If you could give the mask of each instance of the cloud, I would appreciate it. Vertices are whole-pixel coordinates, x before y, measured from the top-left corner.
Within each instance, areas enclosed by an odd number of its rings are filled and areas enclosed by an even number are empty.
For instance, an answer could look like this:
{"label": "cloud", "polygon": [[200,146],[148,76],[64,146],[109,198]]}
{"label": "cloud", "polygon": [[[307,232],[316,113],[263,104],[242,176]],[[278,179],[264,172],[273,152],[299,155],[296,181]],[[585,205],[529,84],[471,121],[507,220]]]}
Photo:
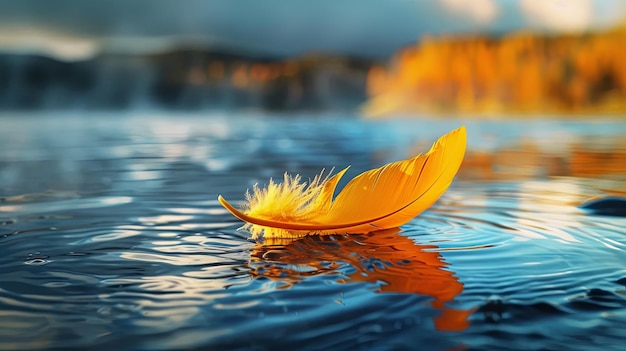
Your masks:
{"label": "cloud", "polygon": [[591,0],[521,0],[519,4],[520,9],[525,15],[531,24],[540,28],[562,31],[580,31],[588,29],[592,23],[593,15]]}
{"label": "cloud", "polygon": [[49,29],[44,29],[30,26],[26,27],[15,26],[10,28],[4,28],[0,33],[0,47],[4,50],[19,53],[35,53],[44,54],[60,60],[68,61],[81,60],[91,57],[99,51],[100,47],[97,41],[93,39],[59,33]]}
{"label": "cloud", "polygon": [[187,0],[183,2],[156,0],[113,0],[101,1],[67,0],[44,1],[38,0],[0,1],[0,51],[33,49],[50,52],[57,57],[76,60],[100,49],[121,52],[157,51],[178,45],[226,47],[273,55],[297,55],[308,52],[328,52],[385,58],[404,46],[414,43],[426,34],[477,32],[500,33],[527,28],[536,28],[550,30],[578,30],[623,20],[626,9],[626,0],[439,0],[435,1],[411,0],[322,0],[306,1],[284,0]]}
{"label": "cloud", "polygon": [[492,0],[440,0],[443,5],[450,10],[459,14],[462,14],[480,24],[489,24],[498,16],[499,9],[496,3]]}

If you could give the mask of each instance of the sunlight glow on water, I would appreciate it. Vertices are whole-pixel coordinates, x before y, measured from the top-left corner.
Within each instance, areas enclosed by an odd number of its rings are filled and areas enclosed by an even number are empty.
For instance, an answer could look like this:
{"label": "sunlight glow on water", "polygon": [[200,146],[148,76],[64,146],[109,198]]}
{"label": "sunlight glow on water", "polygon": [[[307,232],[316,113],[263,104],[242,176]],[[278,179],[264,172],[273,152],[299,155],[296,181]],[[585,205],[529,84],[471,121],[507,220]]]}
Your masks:
{"label": "sunlight glow on water", "polygon": [[[263,116],[42,116],[4,117],[0,131],[0,299],[0,349],[182,349],[413,349],[438,350],[455,349],[621,349],[626,319],[626,216],[606,215],[582,205],[593,199],[626,195],[624,123],[541,120],[529,122],[395,120],[391,121]],[[215,201],[218,194],[241,200],[246,189],[289,171],[310,178],[323,168],[352,166],[348,179],[361,171],[423,151],[439,136],[465,122],[470,143],[466,160],[455,183],[435,206],[401,228],[372,234],[311,237],[295,240],[248,241],[248,234],[236,229],[242,225]]]}

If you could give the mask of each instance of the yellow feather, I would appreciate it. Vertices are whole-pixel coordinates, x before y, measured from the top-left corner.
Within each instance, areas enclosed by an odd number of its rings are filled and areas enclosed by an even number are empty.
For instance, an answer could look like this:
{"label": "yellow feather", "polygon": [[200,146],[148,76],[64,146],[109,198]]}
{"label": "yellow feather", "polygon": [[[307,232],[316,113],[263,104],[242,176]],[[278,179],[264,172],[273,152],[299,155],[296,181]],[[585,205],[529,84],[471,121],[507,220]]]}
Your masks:
{"label": "yellow feather", "polygon": [[434,204],[450,185],[460,166],[464,156],[466,145],[466,128],[461,127],[441,137],[432,147],[428,153],[406,160],[394,162],[375,169],[364,172],[351,180],[333,201],[332,196],[337,184],[348,168],[343,170],[331,177],[322,178],[323,174],[316,176],[308,185],[300,182],[300,175],[290,176],[285,173],[283,183],[275,183],[271,178],[267,188],[261,189],[255,185],[251,193],[246,193],[247,202],[241,211],[229,203],[220,195],[217,200],[236,217],[246,222],[243,228],[251,232],[254,238],[264,237],[299,237],[312,234],[353,233],[364,233],[401,226]]}

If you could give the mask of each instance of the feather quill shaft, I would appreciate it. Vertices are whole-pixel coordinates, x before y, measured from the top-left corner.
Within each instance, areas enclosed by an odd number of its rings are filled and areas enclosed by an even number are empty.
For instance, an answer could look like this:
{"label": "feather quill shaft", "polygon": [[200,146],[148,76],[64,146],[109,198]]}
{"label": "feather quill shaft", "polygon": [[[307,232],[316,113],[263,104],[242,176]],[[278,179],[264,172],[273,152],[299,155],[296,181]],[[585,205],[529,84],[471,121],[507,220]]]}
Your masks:
{"label": "feather quill shaft", "polygon": [[401,226],[431,206],[447,190],[458,170],[464,157],[466,145],[466,132],[463,126],[439,138],[426,154],[416,156],[410,159],[390,163],[378,168],[364,172],[352,179],[332,201],[332,196],[339,181],[348,168],[344,169],[331,177],[322,178],[322,174],[314,178],[308,185],[300,182],[300,177],[285,174],[283,183],[275,183],[272,179],[264,190],[254,186],[252,193],[246,193],[247,201],[241,210],[227,202],[221,195],[217,199],[229,212],[246,223],[243,228],[251,232],[255,239],[261,236],[270,237],[299,237],[311,234],[364,233]]}

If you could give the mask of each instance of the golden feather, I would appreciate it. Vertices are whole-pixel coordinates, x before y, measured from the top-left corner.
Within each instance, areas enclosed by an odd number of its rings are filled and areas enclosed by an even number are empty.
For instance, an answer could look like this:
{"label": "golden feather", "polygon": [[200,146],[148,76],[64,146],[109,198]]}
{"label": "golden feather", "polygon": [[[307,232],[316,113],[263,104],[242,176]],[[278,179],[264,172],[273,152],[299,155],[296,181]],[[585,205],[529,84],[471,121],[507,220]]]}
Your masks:
{"label": "golden feather", "polygon": [[246,222],[243,228],[251,232],[255,239],[261,236],[294,238],[311,234],[364,233],[398,227],[406,223],[431,206],[447,190],[458,170],[464,157],[466,145],[466,131],[463,126],[441,137],[426,154],[416,156],[410,159],[390,163],[378,168],[367,171],[350,180],[333,201],[332,196],[339,181],[348,168],[344,169],[333,176],[323,177],[323,173],[315,177],[309,184],[301,183],[299,175],[291,176],[285,173],[283,183],[275,183],[271,178],[267,187],[262,189],[255,185],[251,193],[246,193],[246,202],[240,211],[219,195],[218,200],[234,216]]}

